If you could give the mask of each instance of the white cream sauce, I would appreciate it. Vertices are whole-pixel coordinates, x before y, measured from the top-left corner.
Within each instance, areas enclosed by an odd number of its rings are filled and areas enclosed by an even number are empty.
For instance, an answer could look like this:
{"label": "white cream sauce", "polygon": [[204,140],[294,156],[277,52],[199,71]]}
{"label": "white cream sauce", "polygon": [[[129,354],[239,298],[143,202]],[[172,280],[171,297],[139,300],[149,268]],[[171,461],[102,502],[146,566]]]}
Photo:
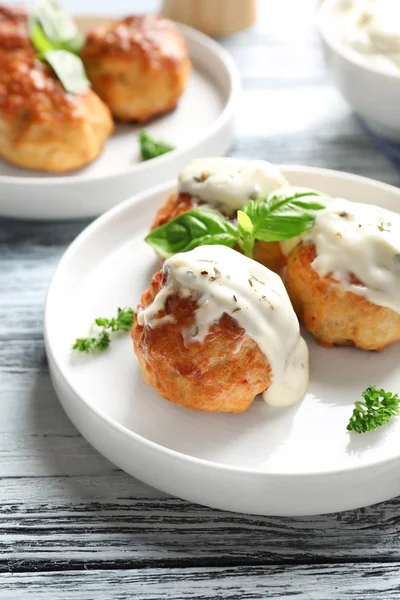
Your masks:
{"label": "white cream sauce", "polygon": [[265,161],[259,160],[252,161],[235,158],[218,157],[212,158],[197,159],[188,164],[180,173],[178,177],[178,183],[179,191],[190,195],[206,203],[211,207],[220,210],[228,215],[232,215],[245,204],[248,200],[266,196],[276,189],[289,185],[277,167]]}
{"label": "white cream sauce", "polygon": [[272,384],[263,394],[264,400],[269,404],[275,406],[291,405],[303,396],[308,384],[308,348],[300,333],[299,324],[282,281],[280,277],[262,265],[224,246],[201,246],[189,252],[177,254],[165,261],[162,269],[167,276],[166,285],[160,290],[152,304],[137,313],[138,324],[153,327],[164,325],[164,320],[158,316],[164,309],[167,298],[173,294],[179,294],[185,297],[194,296],[198,304],[195,314],[195,321],[190,331],[181,331],[186,344],[195,342],[206,343],[207,334],[211,326],[219,320],[224,313],[230,315],[258,345],[271,364]]}
{"label": "white cream sauce", "polygon": [[[317,258],[313,261],[313,267],[319,275],[324,276],[330,273],[346,289],[366,298],[374,304],[390,308],[400,314],[400,215],[376,206],[353,202],[342,199],[334,199],[327,208],[317,213],[315,224],[313,228],[301,236],[303,242],[315,244]],[[355,285],[350,282],[349,274],[354,274],[364,285]]]}
{"label": "white cream sauce", "polygon": [[339,21],[336,26],[342,30],[342,43],[353,51],[366,62],[381,71],[398,74],[400,70],[400,0],[344,0],[340,6]]}

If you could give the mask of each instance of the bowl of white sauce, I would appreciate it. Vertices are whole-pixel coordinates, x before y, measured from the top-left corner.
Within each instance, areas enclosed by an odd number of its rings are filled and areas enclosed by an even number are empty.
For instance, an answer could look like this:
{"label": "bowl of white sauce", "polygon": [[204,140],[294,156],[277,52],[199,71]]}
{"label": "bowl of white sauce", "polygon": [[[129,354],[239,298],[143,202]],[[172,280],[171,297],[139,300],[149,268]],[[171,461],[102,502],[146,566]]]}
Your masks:
{"label": "bowl of white sauce", "polygon": [[391,140],[400,140],[400,0],[325,0],[318,12],[318,26],[323,46],[326,63],[334,83],[344,98],[365,121],[368,127],[377,134]]}

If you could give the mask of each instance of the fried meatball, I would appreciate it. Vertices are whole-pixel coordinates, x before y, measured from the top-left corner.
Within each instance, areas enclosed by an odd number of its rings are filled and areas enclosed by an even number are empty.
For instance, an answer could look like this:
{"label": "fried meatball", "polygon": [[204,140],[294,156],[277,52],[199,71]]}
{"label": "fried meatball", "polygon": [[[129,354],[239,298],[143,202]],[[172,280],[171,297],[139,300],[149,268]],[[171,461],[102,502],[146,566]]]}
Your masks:
{"label": "fried meatball", "polygon": [[211,412],[241,412],[248,409],[256,395],[262,393],[266,402],[275,406],[290,405],[301,398],[308,383],[308,350],[300,334],[299,324],[281,279],[263,266],[227,247],[215,245],[198,247],[191,251],[174,255],[165,262],[162,271],[154,276],[150,288],[143,294],[132,331],[132,338],[144,379],[166,399],[193,409]]}
{"label": "fried meatball", "polygon": [[[194,343],[186,346],[182,334],[182,328],[191,328],[194,322],[194,314],[197,304],[193,297],[183,298],[178,295],[170,296],[165,310],[160,316],[173,315],[175,321],[164,326],[152,328],[135,323],[132,330],[134,346],[144,380],[156,390],[160,395],[168,400],[199,411],[240,413],[247,410],[251,405],[256,395],[262,392],[270,385],[271,375],[269,363],[255,341],[247,337],[244,331],[233,318],[226,314],[211,327],[204,343]],[[150,288],[142,295],[141,302],[142,307],[151,304],[158,292],[165,283],[162,273],[158,272],[153,278]]]}
{"label": "fried meatball", "polygon": [[127,16],[122,20],[100,25],[88,33],[86,40],[81,52],[88,77],[92,83],[94,89],[110,108],[114,116],[120,120],[144,122],[155,116],[173,110],[184,90],[191,66],[185,41],[172,22],[155,15]]}
{"label": "fried meatball", "polygon": [[[185,299],[176,295],[170,297],[164,315],[174,315],[176,322],[163,327],[151,328],[135,324],[132,331],[135,352],[138,358],[144,380],[168,400],[199,411],[236,413],[245,411],[250,407],[256,395],[264,391],[270,383],[270,370],[268,362],[256,343],[245,335],[244,330],[228,315],[223,315],[219,321],[211,327],[205,343],[186,346],[181,333],[183,327],[192,327],[194,320],[194,314],[197,304],[192,298]],[[160,271],[153,278],[151,286],[143,295],[141,301],[143,306],[150,304],[163,284],[162,275]]]}
{"label": "fried meatball", "polygon": [[104,142],[112,132],[113,124],[109,109],[91,89],[77,95],[67,93],[58,79],[44,63],[31,59],[22,58],[3,62],[0,71],[0,156],[12,164],[23,167],[53,172],[65,172],[78,169],[93,161],[101,152]]}
{"label": "fried meatball", "polygon": [[27,13],[25,9],[21,7],[4,7],[0,6],[0,62],[6,59],[22,57],[25,56],[29,58],[34,56],[35,50],[32,44],[28,30]]}
{"label": "fried meatball", "polygon": [[[400,315],[389,308],[374,304],[362,296],[346,290],[340,284],[330,273],[322,278],[311,265],[317,256],[314,244],[299,244],[290,254],[288,258],[286,278],[286,287],[294,308],[300,319],[320,344],[327,347],[338,346],[355,346],[364,350],[382,350],[385,346],[400,340]],[[350,275],[350,283],[357,285],[363,285],[354,275]]]}
{"label": "fried meatball", "polygon": [[[173,192],[160,207],[157,212],[151,227],[151,231],[161,226],[180,215],[202,205],[204,206],[205,203],[194,198],[186,193],[179,193]],[[282,252],[279,242],[268,242],[256,241],[254,246],[253,257],[255,260],[278,274],[286,263],[286,258]],[[241,251],[239,247],[235,247],[236,251]]]}

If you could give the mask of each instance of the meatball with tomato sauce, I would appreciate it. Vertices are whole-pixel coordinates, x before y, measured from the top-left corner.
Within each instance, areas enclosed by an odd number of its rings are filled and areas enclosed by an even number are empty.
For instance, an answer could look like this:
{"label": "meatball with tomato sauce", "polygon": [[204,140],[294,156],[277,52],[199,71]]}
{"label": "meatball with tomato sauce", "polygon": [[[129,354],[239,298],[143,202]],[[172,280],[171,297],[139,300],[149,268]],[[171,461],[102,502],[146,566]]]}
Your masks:
{"label": "meatball with tomato sauce", "polygon": [[185,40],[171,21],[155,15],[128,16],[121,20],[99,25],[88,33],[85,43],[81,51],[81,57],[84,62],[88,77],[92,83],[94,89],[110,108],[114,117],[122,121],[131,121],[144,122],[157,115],[173,110],[184,90],[191,70],[191,65]]}
{"label": "meatball with tomato sauce", "polygon": [[113,130],[113,124],[109,109],[94,92],[88,89],[78,94],[67,93],[51,69],[42,62],[26,56],[8,60],[1,64],[0,73],[0,156],[12,164],[22,167],[52,172],[66,172],[78,169],[92,162],[100,153],[104,143]]}

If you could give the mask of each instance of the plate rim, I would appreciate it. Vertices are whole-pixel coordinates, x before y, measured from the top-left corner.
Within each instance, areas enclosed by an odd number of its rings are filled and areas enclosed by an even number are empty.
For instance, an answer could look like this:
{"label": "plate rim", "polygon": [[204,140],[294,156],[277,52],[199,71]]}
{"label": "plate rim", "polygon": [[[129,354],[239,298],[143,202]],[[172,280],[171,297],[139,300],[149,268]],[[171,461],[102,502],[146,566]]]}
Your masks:
{"label": "plate rim", "polygon": [[[181,156],[214,135],[232,118],[235,112],[235,106],[241,90],[241,81],[239,71],[231,55],[215,40],[199,31],[183,23],[175,22],[176,26],[186,39],[192,40],[213,52],[223,64],[229,77],[230,92],[217,119],[208,127],[204,133],[193,142],[150,160],[137,163],[110,173],[86,176],[82,174],[72,175],[74,174],[59,175],[55,174],[51,177],[41,175],[39,170],[37,176],[0,175],[0,186],[5,184],[14,186],[39,185],[49,186],[83,184],[90,182],[107,180],[141,172],[151,171],[155,167],[166,164]],[[108,20],[117,18],[109,15],[99,14],[88,15],[84,14],[78,14],[73,16],[77,20],[91,18]]]}
{"label": "plate rim", "polygon": [[[244,476],[256,476],[286,480],[290,478],[300,478],[313,479],[328,476],[349,475],[385,465],[390,465],[400,459],[400,448],[397,454],[390,457],[371,461],[365,464],[314,471],[279,472],[264,470],[254,467],[246,467],[224,464],[186,454],[152,441],[121,424],[100,410],[75,388],[63,371],[52,351],[50,340],[48,322],[51,302],[52,291],[65,264],[74,253],[86,240],[92,236],[119,213],[123,213],[127,209],[143,202],[150,197],[162,192],[166,194],[176,188],[176,180],[171,180],[134,195],[102,214],[81,231],[64,252],[52,276],[46,293],[44,306],[43,323],[44,344],[50,367],[50,374],[53,369],[77,400],[83,403],[88,410],[107,425],[135,443],[139,443],[156,452],[201,468],[209,468],[227,473],[235,473]],[[285,164],[280,164],[275,166],[284,173],[298,172],[329,176],[386,190],[400,196],[400,189],[395,186],[367,177],[325,168]]]}

